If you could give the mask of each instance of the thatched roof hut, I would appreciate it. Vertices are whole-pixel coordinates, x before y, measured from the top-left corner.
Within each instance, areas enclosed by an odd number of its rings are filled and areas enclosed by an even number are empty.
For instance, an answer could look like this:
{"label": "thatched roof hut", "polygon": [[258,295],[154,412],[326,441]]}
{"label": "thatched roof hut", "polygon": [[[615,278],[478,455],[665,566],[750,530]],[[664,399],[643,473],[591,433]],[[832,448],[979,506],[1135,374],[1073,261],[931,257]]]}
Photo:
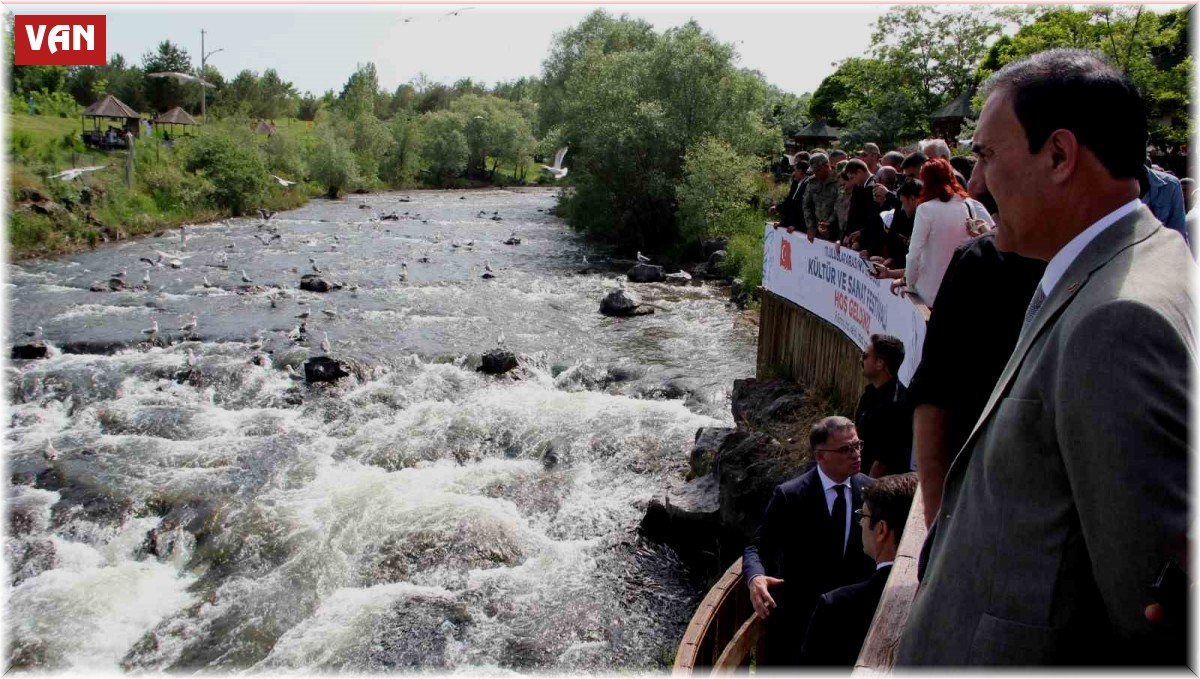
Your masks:
{"label": "thatched roof hut", "polygon": [[840,130],[829,126],[824,120],[816,120],[796,133],[793,138],[799,144],[802,149],[807,150],[813,148],[826,146],[839,138]]}
{"label": "thatched roof hut", "polygon": [[94,129],[99,130],[101,118],[119,119],[124,121],[123,128],[130,130],[136,134],[138,122],[142,115],[112,95],[107,94],[81,112],[81,129],[86,131],[85,118],[92,118],[94,122]]}

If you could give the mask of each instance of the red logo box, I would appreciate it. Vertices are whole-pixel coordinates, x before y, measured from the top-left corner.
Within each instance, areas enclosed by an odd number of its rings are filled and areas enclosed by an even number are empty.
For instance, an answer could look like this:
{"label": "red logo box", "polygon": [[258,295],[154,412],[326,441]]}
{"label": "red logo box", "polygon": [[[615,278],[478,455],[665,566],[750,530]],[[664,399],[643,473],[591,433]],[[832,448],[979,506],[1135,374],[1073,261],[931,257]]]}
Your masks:
{"label": "red logo box", "polygon": [[99,66],[106,64],[106,15],[16,15],[14,25],[15,65],[26,65]]}

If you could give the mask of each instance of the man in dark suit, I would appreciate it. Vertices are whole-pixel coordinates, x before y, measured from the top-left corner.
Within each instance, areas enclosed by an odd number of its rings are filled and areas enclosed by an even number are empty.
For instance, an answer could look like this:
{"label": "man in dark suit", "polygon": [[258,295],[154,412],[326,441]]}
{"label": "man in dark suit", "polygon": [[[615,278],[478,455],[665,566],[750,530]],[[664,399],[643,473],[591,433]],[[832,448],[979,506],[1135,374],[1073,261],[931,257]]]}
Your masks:
{"label": "man in dark suit", "polygon": [[798,158],[792,168],[792,178],[787,194],[783,200],[769,208],[768,212],[779,216],[777,227],[783,227],[792,230],[806,231],[803,210],[803,199],[805,187],[807,180],[808,161]]}
{"label": "man in dark suit", "polygon": [[853,667],[861,649],[890,573],[911,507],[917,485],[915,472],[881,477],[865,488],[863,507],[855,514],[862,532],[863,551],[875,561],[875,570],[868,580],[829,591],[819,597],[803,645],[802,654],[805,664]]}
{"label": "man in dark suit", "polygon": [[810,445],[817,467],[776,487],[753,541],[744,551],[743,568],[756,614],[766,620],[767,662],[772,665],[800,665],[800,649],[805,629],[818,595],[846,584],[858,582],[869,576],[875,564],[862,551],[861,532],[851,530],[853,511],[862,507],[862,490],[872,480],[861,472],[861,445],[852,420],[834,415],[815,423],[810,433]]}
{"label": "man in dark suit", "polygon": [[1004,66],[983,85],[986,99],[973,140],[977,164],[1002,213],[995,242],[999,249],[1049,262],[1028,306],[1017,343],[975,426],[946,473],[941,508],[927,542],[929,562],[899,643],[897,666],[1185,664],[1187,639],[1147,620],[1146,608],[1158,597],[1186,611],[1186,586],[1175,595],[1151,589],[1165,563],[1186,564],[1190,509],[1188,481],[1189,386],[1196,356],[1194,302],[1189,280],[1197,273],[1185,243],[1139,202],[1138,177],[1148,135],[1146,104],[1128,75],[1092,52],[1056,48]]}

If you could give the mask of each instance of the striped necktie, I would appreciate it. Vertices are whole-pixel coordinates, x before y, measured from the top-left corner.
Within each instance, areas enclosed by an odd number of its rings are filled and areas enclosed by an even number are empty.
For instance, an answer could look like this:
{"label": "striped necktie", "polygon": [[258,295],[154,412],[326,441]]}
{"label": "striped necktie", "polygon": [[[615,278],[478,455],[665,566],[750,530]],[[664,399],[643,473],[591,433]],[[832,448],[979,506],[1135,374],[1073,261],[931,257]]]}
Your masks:
{"label": "striped necktie", "polygon": [[1041,284],[1039,283],[1027,309],[1024,318],[1021,334],[1022,337],[1031,325],[1036,316],[1046,299],[1046,296],[1043,291]]}

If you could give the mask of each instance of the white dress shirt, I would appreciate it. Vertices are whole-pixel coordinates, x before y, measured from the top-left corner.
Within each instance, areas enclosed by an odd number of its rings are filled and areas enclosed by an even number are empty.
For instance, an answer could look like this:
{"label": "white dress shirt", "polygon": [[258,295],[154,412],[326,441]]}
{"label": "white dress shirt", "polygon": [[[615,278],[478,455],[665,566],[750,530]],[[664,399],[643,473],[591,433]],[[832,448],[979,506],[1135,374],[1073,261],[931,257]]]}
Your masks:
{"label": "white dress shirt", "polygon": [[894,561],[883,561],[876,564],[876,571],[885,567],[892,566],[894,563]]}
{"label": "white dress shirt", "polygon": [[1047,265],[1039,285],[1044,295],[1048,298],[1061,278],[1082,251],[1101,233],[1115,222],[1135,211],[1142,203],[1137,199],[1133,199],[1102,218],[1077,235],[1057,252]]}
{"label": "white dress shirt", "polygon": [[[843,537],[843,555],[846,548],[850,529],[853,522],[853,499],[850,478],[840,483],[844,486],[843,494],[846,506],[845,533]],[[837,497],[837,492],[834,487],[839,484],[825,474],[818,465],[817,470],[823,486],[828,512],[832,515],[834,503]]]}

